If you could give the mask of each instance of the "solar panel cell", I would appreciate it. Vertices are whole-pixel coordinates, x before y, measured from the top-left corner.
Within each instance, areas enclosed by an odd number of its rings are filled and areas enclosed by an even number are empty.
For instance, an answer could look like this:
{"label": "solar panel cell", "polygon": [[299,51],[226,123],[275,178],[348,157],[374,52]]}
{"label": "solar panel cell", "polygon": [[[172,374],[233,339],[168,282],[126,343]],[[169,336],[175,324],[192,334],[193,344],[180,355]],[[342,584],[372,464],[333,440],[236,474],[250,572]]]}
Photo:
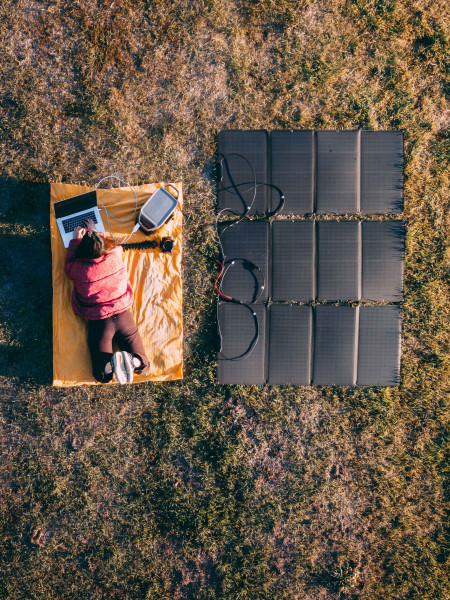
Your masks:
{"label": "solar panel cell", "polygon": [[269,375],[269,383],[273,385],[283,384],[310,385],[311,379],[311,365],[312,308],[308,306],[288,305],[272,305],[270,309],[270,322]]}
{"label": "solar panel cell", "polygon": [[357,308],[337,306],[315,306],[315,313],[314,362],[313,381],[314,385],[354,385],[356,381],[356,344]]}
{"label": "solar panel cell", "polygon": [[396,386],[400,384],[400,358],[401,336],[401,310],[399,306],[371,306],[360,308],[359,329],[358,364],[358,370],[357,381],[358,385],[383,386]]}
{"label": "solar panel cell", "polygon": [[360,299],[360,223],[356,221],[319,221],[317,225],[318,229],[318,301],[336,301],[341,300],[348,301]]}
{"label": "solar panel cell", "polygon": [[[268,264],[269,244],[269,233],[270,229],[268,221],[254,221],[244,220],[234,225],[224,224],[219,227],[219,232],[225,256],[226,262],[235,260],[235,264],[228,267],[222,281],[222,290],[224,294],[245,302],[263,302],[267,300],[270,285]],[[247,263],[245,261],[252,263],[258,267],[259,271]],[[264,290],[259,289],[264,285]]]}
{"label": "solar panel cell", "polygon": [[[271,154],[271,173],[272,183],[281,189],[285,197],[285,204],[280,214],[298,214],[312,213],[314,202],[314,170],[313,151],[314,131],[272,131],[270,136]],[[275,211],[279,203],[279,194],[273,189],[271,195],[271,210]]]}
{"label": "solar panel cell", "polygon": [[403,170],[404,166],[403,131],[361,131],[361,212],[367,214],[400,213],[403,208]]}
{"label": "solar panel cell", "polygon": [[[218,308],[218,318],[221,334],[222,348],[218,355],[218,373],[217,378],[219,384],[249,384],[260,385],[266,382],[266,353],[265,349],[266,339],[266,307],[262,305],[245,306],[233,303],[221,302]],[[254,310],[258,323],[258,327],[255,326],[255,320],[252,314]]]}
{"label": "solar panel cell", "polygon": [[268,135],[266,131],[253,131],[225,130],[218,133],[218,151],[222,178],[218,185],[218,210],[231,209],[243,215],[247,206],[251,205],[255,193],[255,199],[249,214],[264,214],[268,209],[268,189],[265,185],[254,187],[254,179],[260,183],[268,183]]}
{"label": "solar panel cell", "polygon": [[358,145],[358,131],[318,131],[316,135],[317,143],[317,177],[316,186],[317,192],[316,209],[317,213],[356,213],[358,209],[359,180]]}
{"label": "solar panel cell", "polygon": [[315,230],[313,221],[273,221],[272,226],[272,300],[277,301],[284,301],[307,302],[313,300],[315,296],[315,251],[314,246]]}
{"label": "solar panel cell", "polygon": [[362,223],[362,300],[372,301],[395,302],[403,300],[404,250],[404,223],[400,221],[374,221]]}

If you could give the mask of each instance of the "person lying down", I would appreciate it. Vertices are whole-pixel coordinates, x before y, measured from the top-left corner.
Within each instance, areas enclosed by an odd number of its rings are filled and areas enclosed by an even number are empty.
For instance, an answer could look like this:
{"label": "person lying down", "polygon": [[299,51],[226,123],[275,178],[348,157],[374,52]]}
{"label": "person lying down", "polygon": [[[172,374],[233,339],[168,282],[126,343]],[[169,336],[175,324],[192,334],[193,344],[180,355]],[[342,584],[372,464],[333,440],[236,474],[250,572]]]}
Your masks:
{"label": "person lying down", "polygon": [[[88,343],[91,356],[94,376],[97,381],[104,383],[111,381],[114,375],[119,384],[132,383],[134,373],[143,374],[148,372],[149,364],[138,329],[129,309],[133,301],[133,291],[122,258],[123,247],[96,231],[93,220],[86,220],[82,226],[75,229],[67,251],[64,269],[69,278],[73,279],[75,284],[72,296],[72,305],[74,313],[88,320]],[[113,353],[113,341],[121,350]]]}

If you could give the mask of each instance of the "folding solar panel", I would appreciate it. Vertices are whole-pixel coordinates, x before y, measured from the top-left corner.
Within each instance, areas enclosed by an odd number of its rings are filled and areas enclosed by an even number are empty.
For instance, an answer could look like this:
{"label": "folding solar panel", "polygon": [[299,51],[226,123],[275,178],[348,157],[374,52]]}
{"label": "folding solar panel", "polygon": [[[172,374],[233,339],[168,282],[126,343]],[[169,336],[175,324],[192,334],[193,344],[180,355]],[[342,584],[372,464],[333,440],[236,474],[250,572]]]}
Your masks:
{"label": "folding solar panel", "polygon": [[[266,307],[262,305],[242,305],[234,303],[220,302],[218,309],[218,318],[219,332],[221,336],[221,350],[218,354],[218,373],[217,378],[219,384],[251,384],[260,385],[266,382]],[[257,326],[253,315],[252,312],[256,312]]]}
{"label": "folding solar panel", "polygon": [[403,169],[404,165],[403,132],[399,131],[361,131],[361,212],[367,214],[400,213],[403,208]]}
{"label": "folding solar panel", "polygon": [[[223,224],[218,228],[225,256],[225,269],[222,281],[222,290],[224,294],[244,302],[256,302],[261,303],[267,300],[270,285],[268,264],[269,244],[269,235],[270,229],[268,221],[255,221],[245,220],[230,226],[230,223]],[[230,264],[231,260],[235,264]]]}
{"label": "folding solar panel", "polygon": [[365,306],[359,308],[359,333],[358,356],[358,368],[357,381],[358,385],[383,386],[396,386],[400,384],[401,319],[401,308],[397,306]]}
{"label": "folding solar panel", "polygon": [[323,306],[315,306],[314,357],[313,384],[318,385],[354,385],[356,381],[356,357],[357,343],[356,339],[357,309],[352,307],[338,306]]}
{"label": "folding solar panel", "polygon": [[287,305],[279,305],[273,304],[270,308],[270,321],[269,330],[270,334],[269,359],[269,384],[276,385],[283,384],[310,385],[311,379],[311,358],[312,310],[311,306]]}
{"label": "folding solar panel", "polygon": [[[259,184],[268,182],[268,133],[263,130],[256,131],[224,130],[218,133],[218,155],[219,163],[218,204],[219,210],[229,209],[243,215],[247,206],[252,206],[248,214],[261,214],[266,212],[268,208],[268,186],[261,185],[254,186],[255,180]],[[225,214],[230,211],[224,211]]]}
{"label": "folding solar panel", "polygon": [[315,298],[315,230],[314,221],[273,221],[272,229],[272,300],[279,301],[309,302]]}
{"label": "folding solar panel", "polygon": [[316,157],[317,155],[316,184],[317,193],[316,204],[316,213],[356,213],[359,209],[359,166],[358,155],[359,137],[357,131],[318,131],[316,135],[317,145]]}
{"label": "folding solar panel", "polygon": [[396,302],[403,300],[404,249],[404,223],[400,221],[374,221],[362,223],[362,299],[368,301]]}
{"label": "folding solar panel", "polygon": [[317,225],[318,231],[318,292],[317,296],[319,301],[332,301],[343,300],[348,301],[360,299],[360,225],[358,221],[319,221]]}
{"label": "folding solar panel", "polygon": [[[298,214],[312,213],[314,209],[314,154],[313,149],[314,131],[272,131],[270,136],[271,158],[271,183],[281,189],[285,198],[285,204],[280,214]],[[280,200],[279,192],[272,189],[271,194],[271,211],[276,211]]]}
{"label": "folding solar panel", "polygon": [[[283,220],[277,219],[221,223],[219,229],[225,257],[225,269],[221,283],[222,293],[246,303],[219,302],[218,321],[223,348],[218,357],[218,382],[226,384],[257,384],[332,385],[398,385],[400,375],[401,311],[399,306],[366,306],[360,307],[321,305],[314,307],[287,302],[308,303],[317,299],[321,303],[364,301],[373,302],[401,302],[403,298],[405,224],[401,221]],[[400,212],[403,206],[403,133],[395,131],[271,131],[228,130],[219,132],[218,145],[221,178],[218,187],[219,214],[235,213],[242,214],[251,206],[250,215],[277,211],[280,205],[279,193],[265,184],[271,183],[282,191],[286,202],[279,214],[382,214]],[[267,301],[287,303],[266,305]]]}

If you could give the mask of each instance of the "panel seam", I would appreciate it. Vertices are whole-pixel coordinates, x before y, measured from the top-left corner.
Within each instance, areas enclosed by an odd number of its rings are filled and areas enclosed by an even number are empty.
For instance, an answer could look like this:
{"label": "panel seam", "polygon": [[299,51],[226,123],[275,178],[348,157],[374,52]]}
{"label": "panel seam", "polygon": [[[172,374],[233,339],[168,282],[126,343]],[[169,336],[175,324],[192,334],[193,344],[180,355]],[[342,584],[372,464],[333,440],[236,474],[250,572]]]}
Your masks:
{"label": "panel seam", "polygon": [[357,385],[358,369],[359,347],[359,326],[360,306],[355,307],[356,312],[355,317],[355,328],[354,351],[354,359],[353,380],[353,385]]}
{"label": "panel seam", "polygon": [[316,307],[311,305],[310,329],[310,368],[309,381],[309,385],[313,385],[314,379],[314,367],[315,345],[315,341],[316,319]]}
{"label": "panel seam", "polygon": [[318,297],[319,273],[318,274],[319,266],[319,255],[318,257],[319,249],[319,237],[318,230],[319,226],[318,222],[315,218],[313,221],[313,273],[314,280],[313,285],[313,301],[318,301]]}
{"label": "panel seam", "polygon": [[264,363],[264,380],[266,384],[269,384],[270,353],[270,343],[271,331],[270,327],[271,323],[271,303],[263,305],[264,310],[265,330],[265,345],[263,357]]}
{"label": "panel seam", "polygon": [[358,300],[361,301],[362,299],[362,279],[363,275],[362,270],[363,266],[362,265],[363,261],[362,256],[363,249],[362,242],[362,222],[358,221],[358,233],[357,231],[358,247],[357,251],[358,253],[358,290],[357,288]]}
{"label": "panel seam", "polygon": [[272,130],[265,130],[267,135],[267,148],[266,152],[267,170],[266,177],[267,175],[267,182],[270,186],[265,186],[267,191],[266,210],[272,212],[273,208],[272,206],[273,202],[273,190],[271,186],[272,182]]}
{"label": "panel seam", "polygon": [[317,213],[317,131],[313,129],[312,150],[312,188],[313,214]]}
{"label": "panel seam", "polygon": [[359,213],[361,212],[361,129],[359,129],[357,133],[357,154],[356,183],[356,212]]}

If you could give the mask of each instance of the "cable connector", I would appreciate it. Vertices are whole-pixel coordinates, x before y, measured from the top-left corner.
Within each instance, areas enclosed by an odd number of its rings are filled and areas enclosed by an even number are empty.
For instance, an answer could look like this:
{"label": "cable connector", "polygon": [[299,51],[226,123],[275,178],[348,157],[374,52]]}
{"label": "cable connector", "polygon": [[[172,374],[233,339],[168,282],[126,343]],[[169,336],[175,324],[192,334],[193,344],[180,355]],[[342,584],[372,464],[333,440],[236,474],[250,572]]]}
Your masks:
{"label": "cable connector", "polygon": [[130,238],[136,233],[139,228],[139,223],[137,223],[134,227],[132,231],[125,239],[121,244],[123,244],[127,243]]}

